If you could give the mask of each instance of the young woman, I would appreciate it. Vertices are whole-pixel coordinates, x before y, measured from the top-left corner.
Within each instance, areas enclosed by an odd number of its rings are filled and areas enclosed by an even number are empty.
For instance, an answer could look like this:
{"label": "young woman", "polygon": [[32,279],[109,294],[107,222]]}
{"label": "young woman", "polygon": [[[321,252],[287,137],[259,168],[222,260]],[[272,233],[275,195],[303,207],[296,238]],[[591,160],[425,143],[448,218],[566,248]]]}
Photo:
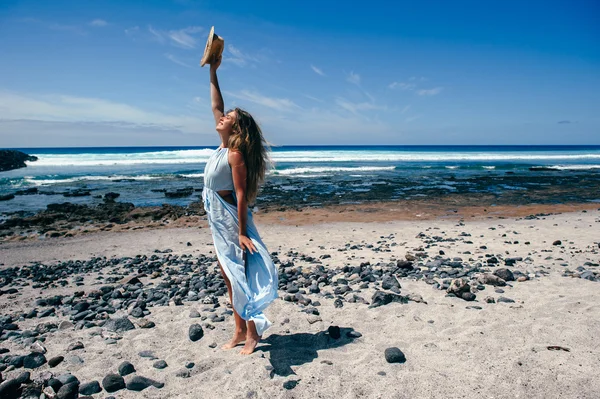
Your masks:
{"label": "young woman", "polygon": [[217,57],[210,65],[210,85],[212,108],[216,124],[216,129],[221,139],[221,145],[211,156],[207,162],[204,173],[203,200],[212,234],[219,265],[227,286],[235,320],[235,331],[230,342],[222,346],[223,349],[230,349],[245,341],[241,354],[252,354],[264,332],[271,324],[262,312],[277,296],[278,275],[269,253],[261,239],[255,226],[248,205],[254,202],[260,185],[264,178],[268,162],[267,145],[257,124],[250,114],[238,108],[224,113],[224,105],[217,78],[217,70],[221,62],[221,57]]}

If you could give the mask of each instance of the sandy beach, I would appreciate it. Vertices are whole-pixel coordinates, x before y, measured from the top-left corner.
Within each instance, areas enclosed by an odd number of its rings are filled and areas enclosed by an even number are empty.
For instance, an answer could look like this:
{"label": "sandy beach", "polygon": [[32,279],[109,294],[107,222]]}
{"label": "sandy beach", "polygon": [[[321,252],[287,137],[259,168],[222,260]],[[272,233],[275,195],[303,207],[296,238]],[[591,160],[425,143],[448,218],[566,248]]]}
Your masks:
{"label": "sandy beach", "polygon": [[[600,345],[596,337],[600,327],[599,208],[590,205],[538,208],[468,209],[408,212],[390,218],[392,204],[377,206],[363,206],[361,212],[333,208],[257,214],[258,227],[280,270],[280,297],[264,312],[274,322],[252,356],[240,356],[240,347],[226,352],[220,349],[233,332],[233,318],[216,267],[210,232],[203,220],[186,226],[130,231],[103,231],[67,237],[6,241],[0,244],[0,313],[3,385],[29,371],[30,375],[20,390],[39,382],[70,373],[91,393],[101,387],[95,398],[315,398],[600,398],[600,385],[596,371],[600,363]],[[125,387],[109,394],[103,380],[127,360],[136,370],[123,378],[128,387],[135,388],[136,377],[148,377],[156,383],[139,392]],[[20,368],[17,356],[44,351],[44,363],[33,368]],[[105,320],[127,316],[134,329],[113,332]],[[405,361],[389,363],[385,353],[387,348],[398,348],[404,355]],[[457,278],[471,286],[448,296],[448,286]],[[202,326],[203,337],[192,342],[189,333],[193,323]],[[53,368],[45,361],[59,356],[65,359]],[[193,290],[208,280],[205,290]]]}

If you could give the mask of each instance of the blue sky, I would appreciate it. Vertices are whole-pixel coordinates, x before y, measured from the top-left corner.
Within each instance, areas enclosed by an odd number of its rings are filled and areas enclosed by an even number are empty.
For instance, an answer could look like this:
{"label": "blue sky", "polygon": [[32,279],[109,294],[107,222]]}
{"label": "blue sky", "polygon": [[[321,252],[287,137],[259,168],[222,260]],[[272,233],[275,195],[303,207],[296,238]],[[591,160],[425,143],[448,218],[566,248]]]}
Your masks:
{"label": "blue sky", "polygon": [[269,141],[275,145],[362,144],[600,144],[600,7],[596,1],[445,1],[348,3],[309,0],[300,2],[237,1],[217,2],[187,0],[160,1],[3,0],[0,4],[0,147],[85,146],[218,145],[210,107],[208,66],[201,68],[199,63],[211,25],[225,40],[226,49],[219,75],[226,107],[242,106],[255,116]]}

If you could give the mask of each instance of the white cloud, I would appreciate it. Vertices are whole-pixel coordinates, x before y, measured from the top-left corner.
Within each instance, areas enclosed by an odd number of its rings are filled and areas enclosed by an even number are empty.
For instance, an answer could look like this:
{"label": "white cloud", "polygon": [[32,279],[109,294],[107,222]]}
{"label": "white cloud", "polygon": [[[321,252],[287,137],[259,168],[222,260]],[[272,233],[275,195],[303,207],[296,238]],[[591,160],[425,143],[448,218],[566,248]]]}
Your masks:
{"label": "white cloud", "polygon": [[321,103],[325,102],[323,100],[310,95],[304,94],[305,97],[317,102]]}
{"label": "white cloud", "polygon": [[353,114],[357,114],[361,111],[376,109],[379,108],[372,102],[352,102],[338,96],[335,101],[338,106],[352,113]]}
{"label": "white cloud", "polygon": [[402,115],[406,113],[411,107],[411,105],[406,105],[408,106],[405,106],[401,112]]}
{"label": "white cloud", "polygon": [[433,96],[438,94],[444,89],[441,87],[434,87],[436,88],[429,89],[425,89],[417,90],[416,93],[421,96]]}
{"label": "white cloud", "polygon": [[240,67],[243,67],[249,64],[253,64],[260,63],[267,59],[263,56],[256,56],[243,52],[240,49],[230,44],[227,47],[227,51],[230,57],[224,57],[224,62],[230,62]]}
{"label": "white cloud", "polygon": [[360,75],[355,73],[352,71],[348,74],[347,79],[347,81],[354,84],[359,85],[361,80]]}
{"label": "white cloud", "polygon": [[273,109],[280,111],[289,111],[300,108],[294,102],[288,99],[284,98],[277,98],[265,96],[257,92],[253,92],[248,90],[243,90],[240,92],[224,92],[228,95],[239,100],[245,101],[264,106]]}
{"label": "white cloud", "polygon": [[44,95],[19,94],[10,92],[0,91],[0,120],[34,120],[48,122],[93,123],[116,124],[120,126],[147,127],[161,128],[180,131],[184,133],[189,133],[201,131],[202,127],[206,126],[206,122],[196,116],[168,114],[146,110],[126,104],[95,98],[89,98],[54,94]]}
{"label": "white cloud", "polygon": [[107,21],[100,19],[95,19],[89,22],[90,27],[91,26],[96,27],[104,27],[108,25]]}
{"label": "white cloud", "polygon": [[[151,26],[148,26],[148,31],[151,35],[151,39],[162,44],[168,43],[174,46],[186,49],[193,49],[197,47],[198,41],[193,35],[203,31],[203,28],[198,26],[192,26],[177,30],[162,30],[156,29]],[[132,33],[137,33],[137,31],[132,30]],[[129,34],[127,29],[125,33]]]}
{"label": "white cloud", "polygon": [[124,30],[124,31],[127,36],[133,37],[139,35],[140,31],[140,30],[139,26],[133,26],[135,27],[128,28]]}
{"label": "white cloud", "polygon": [[394,82],[389,85],[390,90],[391,89],[410,90],[412,90],[416,88],[416,84],[412,83],[398,82]]}
{"label": "white cloud", "polygon": [[325,73],[319,68],[313,65],[310,65],[311,69],[316,73],[319,75],[324,76],[325,76]]}
{"label": "white cloud", "polygon": [[173,55],[169,53],[164,54],[164,56],[171,61],[179,65],[185,67],[190,68],[192,67],[188,64],[182,61]]}

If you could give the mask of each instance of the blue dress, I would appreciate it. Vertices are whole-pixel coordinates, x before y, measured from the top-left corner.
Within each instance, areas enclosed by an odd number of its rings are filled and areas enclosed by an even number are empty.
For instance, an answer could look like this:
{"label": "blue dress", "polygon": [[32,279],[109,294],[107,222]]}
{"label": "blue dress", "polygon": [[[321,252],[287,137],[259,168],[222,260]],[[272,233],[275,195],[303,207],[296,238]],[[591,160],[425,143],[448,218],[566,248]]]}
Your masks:
{"label": "blue dress", "polygon": [[253,254],[246,250],[246,260],[244,260],[244,252],[239,244],[239,224],[237,206],[227,203],[217,192],[224,190],[233,190],[234,201],[237,205],[231,168],[228,162],[228,148],[219,148],[210,157],[205,167],[204,176],[204,187],[202,195],[204,204],[212,234],[217,257],[226,275],[231,283],[233,306],[237,313],[245,320],[254,321],[258,335],[262,336],[265,330],[270,327],[271,323],[262,312],[277,297],[278,279],[278,273],[267,249],[261,239],[253,221],[252,214],[249,208],[246,225],[247,235],[252,241],[258,251]]}

